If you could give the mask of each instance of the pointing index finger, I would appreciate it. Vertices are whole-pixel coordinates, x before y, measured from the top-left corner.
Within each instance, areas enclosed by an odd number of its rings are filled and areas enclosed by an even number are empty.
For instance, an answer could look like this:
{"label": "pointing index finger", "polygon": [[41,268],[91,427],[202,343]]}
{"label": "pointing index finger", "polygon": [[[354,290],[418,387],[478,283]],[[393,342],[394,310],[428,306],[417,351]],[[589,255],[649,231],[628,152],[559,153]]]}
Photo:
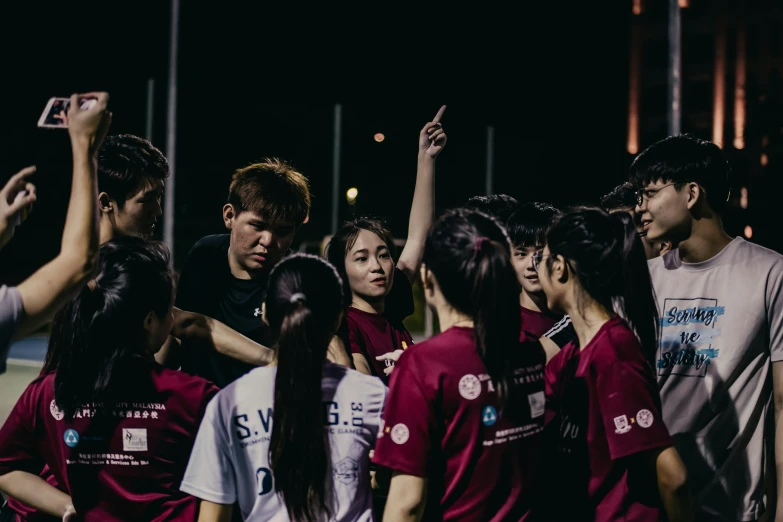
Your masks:
{"label": "pointing index finger", "polygon": [[443,105],[439,110],[435,117],[432,121],[434,122],[432,123],[439,123],[446,109],[446,105]]}

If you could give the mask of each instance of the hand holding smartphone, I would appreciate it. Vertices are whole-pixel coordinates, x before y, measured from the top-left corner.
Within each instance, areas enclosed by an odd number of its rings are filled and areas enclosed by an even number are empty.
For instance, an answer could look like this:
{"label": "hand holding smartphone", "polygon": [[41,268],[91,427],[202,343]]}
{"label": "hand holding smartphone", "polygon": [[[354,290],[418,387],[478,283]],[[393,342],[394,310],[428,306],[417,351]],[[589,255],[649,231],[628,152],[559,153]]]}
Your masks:
{"label": "hand holding smartphone", "polygon": [[[38,127],[47,128],[68,128],[68,120],[67,116],[70,103],[70,98],[51,97],[38,121]],[[97,98],[87,98],[82,100],[81,105],[81,110],[86,110],[93,106],[97,102]]]}

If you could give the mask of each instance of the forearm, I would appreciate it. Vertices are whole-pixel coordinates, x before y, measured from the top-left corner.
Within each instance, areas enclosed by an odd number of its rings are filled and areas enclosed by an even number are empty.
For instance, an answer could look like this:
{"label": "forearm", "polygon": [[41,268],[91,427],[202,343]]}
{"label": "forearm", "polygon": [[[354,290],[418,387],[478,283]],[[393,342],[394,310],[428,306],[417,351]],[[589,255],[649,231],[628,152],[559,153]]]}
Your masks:
{"label": "forearm", "polygon": [[69,495],[53,487],[40,477],[23,471],[14,471],[0,477],[0,490],[28,505],[46,513],[60,518],[64,516],[67,507],[73,504]]}
{"label": "forearm", "polygon": [[416,181],[413,199],[409,221],[408,240],[424,242],[433,220],[434,204],[434,189],[435,167],[436,158],[420,152],[418,156]]}
{"label": "forearm", "polygon": [[667,514],[667,519],[671,522],[691,522],[693,518],[692,502],[687,480],[687,472],[677,451],[674,447],[669,447],[653,455],[655,460],[652,470],[656,475],[660,497],[664,508]]}
{"label": "forearm", "polygon": [[275,352],[271,349],[259,344],[217,320],[207,317],[206,319],[212,344],[219,353],[240,361],[257,366],[264,366],[275,360]]}
{"label": "forearm", "polygon": [[85,266],[95,259],[98,250],[97,181],[97,159],[90,149],[91,144],[87,137],[72,137],[73,169],[73,178],[70,199],[62,239],[61,254],[84,260]]}
{"label": "forearm", "polygon": [[783,493],[783,423],[783,416],[780,415],[782,405],[780,401],[776,399],[774,405],[774,457],[776,484],[775,490],[776,492],[776,498],[772,500],[775,511],[775,522],[783,522]]}

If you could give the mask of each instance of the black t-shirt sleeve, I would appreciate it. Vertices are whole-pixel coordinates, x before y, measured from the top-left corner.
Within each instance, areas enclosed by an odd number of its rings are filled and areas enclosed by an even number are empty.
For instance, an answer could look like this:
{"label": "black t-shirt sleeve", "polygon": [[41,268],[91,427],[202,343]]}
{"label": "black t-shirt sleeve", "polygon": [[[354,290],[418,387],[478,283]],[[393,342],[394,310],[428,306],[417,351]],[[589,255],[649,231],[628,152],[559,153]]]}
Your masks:
{"label": "black t-shirt sleeve", "polygon": [[543,336],[550,339],[561,349],[578,337],[571,321],[570,317],[566,315],[547,332]]}
{"label": "black t-shirt sleeve", "polygon": [[210,290],[223,276],[228,267],[227,252],[229,236],[227,234],[207,236],[196,243],[189,253],[181,271],[177,287],[176,306],[181,310],[200,313],[208,315],[210,303],[214,304],[216,298]]}
{"label": "black t-shirt sleeve", "polygon": [[412,287],[410,282],[404,272],[396,268],[394,269],[394,280],[392,289],[386,298],[385,307],[385,315],[389,318],[401,321],[414,313],[414,301]]}

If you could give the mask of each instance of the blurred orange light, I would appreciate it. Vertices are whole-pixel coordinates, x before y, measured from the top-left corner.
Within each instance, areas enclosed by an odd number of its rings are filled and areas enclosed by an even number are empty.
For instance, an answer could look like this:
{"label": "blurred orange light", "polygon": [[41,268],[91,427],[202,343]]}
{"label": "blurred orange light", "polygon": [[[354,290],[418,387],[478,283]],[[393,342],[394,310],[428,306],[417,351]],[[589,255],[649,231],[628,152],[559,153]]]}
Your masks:
{"label": "blurred orange light", "polygon": [[741,189],[740,206],[742,209],[746,209],[748,206],[748,190],[746,187],[742,187]]}
{"label": "blurred orange light", "polygon": [[374,136],[374,140],[379,143],[384,141],[385,137],[383,133],[376,133]]}
{"label": "blurred orange light", "polygon": [[752,238],[753,232],[752,227],[749,225],[747,225],[744,230],[744,234],[747,239],[748,239]]}
{"label": "blurred orange light", "polygon": [[633,3],[633,14],[636,15],[640,15],[642,11],[642,1],[640,0],[634,0]]}
{"label": "blurred orange light", "polygon": [[766,153],[762,153],[760,158],[760,162],[762,166],[766,166],[768,163],[768,157]]}

